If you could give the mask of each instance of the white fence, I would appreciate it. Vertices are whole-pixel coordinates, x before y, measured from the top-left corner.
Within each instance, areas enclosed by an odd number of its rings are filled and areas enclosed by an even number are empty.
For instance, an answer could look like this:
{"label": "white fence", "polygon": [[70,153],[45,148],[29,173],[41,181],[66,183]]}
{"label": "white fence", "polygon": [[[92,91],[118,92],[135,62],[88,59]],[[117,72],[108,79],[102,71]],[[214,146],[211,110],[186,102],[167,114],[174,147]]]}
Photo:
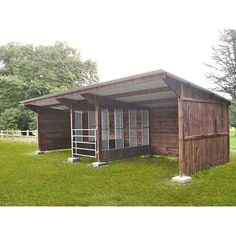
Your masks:
{"label": "white fence", "polygon": [[22,142],[37,143],[38,137],[37,139],[38,134],[37,130],[1,130],[0,133],[0,141],[7,141]]}

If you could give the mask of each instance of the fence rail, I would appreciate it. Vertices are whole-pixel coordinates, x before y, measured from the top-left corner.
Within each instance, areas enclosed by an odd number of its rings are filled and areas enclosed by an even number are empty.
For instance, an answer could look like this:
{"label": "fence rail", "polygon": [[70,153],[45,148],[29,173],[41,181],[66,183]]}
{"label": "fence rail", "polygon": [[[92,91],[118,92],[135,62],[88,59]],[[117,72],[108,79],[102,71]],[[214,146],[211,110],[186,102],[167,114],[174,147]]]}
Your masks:
{"label": "fence rail", "polygon": [[38,134],[37,130],[1,130],[0,133],[0,141],[9,141],[20,142],[37,143],[37,138]]}

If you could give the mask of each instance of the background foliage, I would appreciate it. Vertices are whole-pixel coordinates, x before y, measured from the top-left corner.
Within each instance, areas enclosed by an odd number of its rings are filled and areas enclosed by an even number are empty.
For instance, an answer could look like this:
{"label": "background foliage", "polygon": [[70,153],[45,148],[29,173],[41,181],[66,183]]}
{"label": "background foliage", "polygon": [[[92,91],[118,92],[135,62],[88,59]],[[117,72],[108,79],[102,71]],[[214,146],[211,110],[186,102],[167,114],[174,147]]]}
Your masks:
{"label": "background foliage", "polygon": [[0,47],[0,99],[1,103],[0,110],[0,129],[36,129],[36,122],[35,113],[25,108],[20,106],[19,102],[23,100],[28,99],[69,89],[89,85],[98,82],[97,66],[96,63],[90,60],[82,61],[81,59],[79,50],[70,46],[65,42],[57,42],[53,45],[45,46],[42,45],[36,46],[28,44],[14,43],[10,43]]}
{"label": "background foliage", "polygon": [[220,32],[218,45],[212,48],[213,52],[212,57],[214,64],[212,65],[207,64],[209,71],[207,74],[207,78],[211,81],[216,85],[215,90],[221,92],[227,93],[227,94],[231,95],[232,99],[232,103],[230,109],[230,122],[232,127],[236,127],[236,30],[228,29],[229,30],[224,30]]}

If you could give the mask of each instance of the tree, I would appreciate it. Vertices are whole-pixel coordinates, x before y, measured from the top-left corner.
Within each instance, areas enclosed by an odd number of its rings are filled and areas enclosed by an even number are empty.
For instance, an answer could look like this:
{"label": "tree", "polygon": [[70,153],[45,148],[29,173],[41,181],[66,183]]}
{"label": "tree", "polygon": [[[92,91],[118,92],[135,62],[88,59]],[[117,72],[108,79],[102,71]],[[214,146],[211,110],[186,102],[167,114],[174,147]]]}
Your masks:
{"label": "tree", "polygon": [[35,116],[29,110],[19,106],[19,102],[23,100],[69,89],[93,84],[98,82],[97,68],[96,63],[90,60],[82,61],[78,49],[73,48],[64,42],[57,42],[53,45],[45,46],[35,46],[27,44],[11,43],[0,47],[0,98],[1,102],[0,111],[0,125],[1,129],[26,129],[35,125]]}
{"label": "tree", "polygon": [[207,74],[207,78],[215,84],[216,86],[215,90],[226,93],[230,94],[233,98],[236,98],[236,30],[224,30],[220,33],[219,40],[219,44],[215,47],[211,48],[213,49],[213,53],[212,58],[214,62],[214,65],[211,65],[207,64],[211,71]]}
{"label": "tree", "polygon": [[0,75],[5,76],[16,76],[26,83],[29,88],[25,91],[28,98],[39,96],[72,88],[86,86],[98,82],[97,68],[96,64],[90,60],[82,61],[78,50],[70,46],[64,42],[56,42],[55,45],[49,46],[42,46],[24,45],[17,43],[10,43],[5,46],[0,47],[0,62],[3,66],[0,70]]}
{"label": "tree", "polygon": [[23,107],[18,106],[18,107],[9,108],[4,110],[4,112],[0,113],[0,129],[3,130],[7,130],[11,129],[16,130],[25,130],[29,129],[30,130],[34,130],[37,128],[36,123],[36,117],[33,111],[28,110]]}
{"label": "tree", "polygon": [[15,76],[0,76],[0,99],[1,103],[0,110],[0,115],[6,109],[13,107],[18,107],[20,101],[24,100],[27,96],[26,96],[25,92],[28,88],[27,84],[22,80]]}
{"label": "tree", "polygon": [[230,111],[230,125],[235,128],[235,137],[236,135],[236,100],[234,100],[231,102]]}

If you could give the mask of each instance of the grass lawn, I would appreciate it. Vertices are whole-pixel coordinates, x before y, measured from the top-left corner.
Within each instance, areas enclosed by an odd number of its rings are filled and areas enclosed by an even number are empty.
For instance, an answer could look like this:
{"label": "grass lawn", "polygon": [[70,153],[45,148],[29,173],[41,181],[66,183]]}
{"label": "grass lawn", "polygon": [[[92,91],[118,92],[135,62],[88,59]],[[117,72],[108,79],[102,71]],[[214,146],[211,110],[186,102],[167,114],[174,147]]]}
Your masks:
{"label": "grass lawn", "polygon": [[232,128],[230,130],[230,145],[231,151],[236,151],[236,141],[235,130],[236,129]]}
{"label": "grass lawn", "polygon": [[[83,206],[192,206],[227,206],[236,205],[236,155],[232,151],[230,163],[222,166],[207,169],[197,174],[193,175],[193,181],[185,185],[177,184],[170,181],[172,177],[178,174],[178,162],[176,158],[168,157],[155,157],[149,158],[139,157],[126,160],[114,161],[102,168],[92,168],[89,164],[95,160],[83,158],[81,162],[77,164],[70,164],[66,162],[67,158],[71,155],[69,151],[54,152],[39,156],[35,156],[36,144],[20,143],[0,142],[0,205],[5,206],[26,206],[39,205],[48,206],[52,205]],[[236,137],[231,137],[231,147],[236,150]]]}
{"label": "grass lawn", "polygon": [[0,136],[0,141],[4,141],[17,142],[24,142],[33,143],[37,143],[37,137],[35,136],[12,136],[14,135],[10,136],[10,135],[8,136],[4,135],[6,136],[2,135],[4,136]]}

